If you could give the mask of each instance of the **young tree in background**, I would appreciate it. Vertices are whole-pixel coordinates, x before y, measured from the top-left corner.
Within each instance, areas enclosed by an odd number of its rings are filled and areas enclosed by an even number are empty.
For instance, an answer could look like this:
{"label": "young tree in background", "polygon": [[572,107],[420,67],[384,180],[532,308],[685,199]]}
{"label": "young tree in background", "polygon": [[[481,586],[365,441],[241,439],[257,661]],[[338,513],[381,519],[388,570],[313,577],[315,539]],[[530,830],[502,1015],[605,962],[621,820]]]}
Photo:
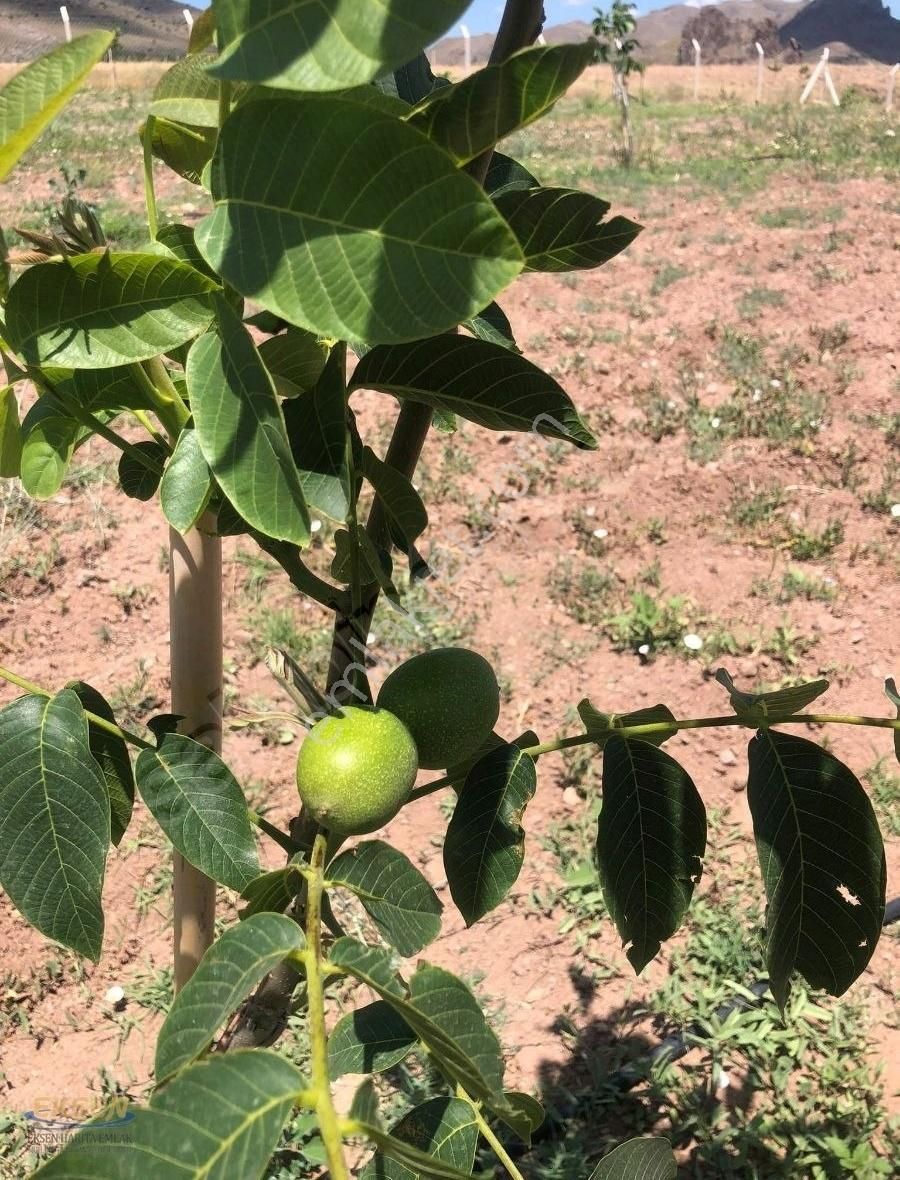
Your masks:
{"label": "young tree in background", "polygon": [[598,43],[597,52],[598,60],[610,66],[613,72],[614,96],[619,105],[621,113],[623,144],[622,152],[624,165],[631,166],[634,153],[634,139],[630,113],[628,78],[631,73],[643,73],[645,66],[632,55],[641,46],[633,35],[636,24],[633,0],[614,0],[609,12],[598,8],[593,23],[593,31]]}

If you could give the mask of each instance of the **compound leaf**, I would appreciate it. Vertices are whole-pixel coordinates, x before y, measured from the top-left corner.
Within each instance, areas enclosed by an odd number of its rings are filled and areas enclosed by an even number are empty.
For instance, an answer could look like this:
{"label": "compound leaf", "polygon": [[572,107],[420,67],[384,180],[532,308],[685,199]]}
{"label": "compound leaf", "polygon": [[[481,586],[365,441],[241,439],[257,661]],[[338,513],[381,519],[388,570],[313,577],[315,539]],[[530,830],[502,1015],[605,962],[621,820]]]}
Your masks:
{"label": "compound leaf", "polygon": [[176,996],[160,1032],[156,1047],[155,1076],[159,1084],[204,1053],[218,1029],[268,973],[291,954],[302,950],[305,940],[301,929],[296,922],[281,914],[261,913],[249,918],[226,931],[205,953],[191,978]]}
{"label": "compound leaf", "polygon": [[147,1108],[129,1108],[121,1139],[111,1151],[107,1135],[87,1127],[76,1135],[59,1154],[33,1175],[44,1180],[136,1180],[142,1176],[156,1180],[185,1180],[190,1177],[212,1180],[262,1180],[285,1121],[307,1083],[294,1065],[281,1056],[267,1049],[250,1049],[214,1055],[189,1067],[168,1085],[155,1091]]}
{"label": "compound leaf", "polygon": [[329,1073],[333,1080],[345,1074],[378,1073],[391,1068],[405,1058],[417,1042],[417,1037],[397,1011],[384,1000],[378,1000],[343,1016],[330,1035],[328,1043]]}
{"label": "compound leaf", "polygon": [[[324,337],[370,343],[410,340],[451,329],[481,309],[522,270],[522,255],[515,238],[483,190],[415,129],[389,115],[351,101],[312,97],[252,103],[235,111],[225,123],[211,167],[211,187],[216,209],[197,226],[197,243],[210,265],[240,292],[291,323]],[[281,160],[278,167],[254,166],[254,160]]]}
{"label": "compound leaf", "polygon": [[14,478],[20,475],[22,452],[22,432],[19,418],[18,403],[14,387],[9,385],[0,390],[0,478]]}
{"label": "compound leaf", "polygon": [[101,897],[110,832],[110,803],[107,789],[90,748],[87,722],[78,695],[69,688],[52,697],[22,696],[0,711],[0,884],[23,916],[42,933],[96,962],[100,956],[104,925]]}
{"label": "compound leaf", "polygon": [[835,997],[844,993],[866,967],[878,942],[884,913],[886,878],[885,851],[874,810],[861,784],[847,766],[812,741],[766,728],[758,733],[749,744],[748,801],[752,815],[758,855],[768,901],[766,954],[772,993],[781,1008],[788,1002],[791,974],[797,970],[813,988],[822,988]]}
{"label": "compound leaf", "polygon": [[385,939],[405,958],[416,954],[432,941],[440,931],[442,906],[430,884],[406,856],[383,841],[369,839],[340,854],[328,866],[327,875],[331,884],[347,888],[355,894]]}
{"label": "compound leaf", "polygon": [[310,519],[298,472],[293,460],[283,415],[271,378],[247,329],[224,299],[217,302],[218,331],[202,337],[192,348],[187,360],[186,375],[197,438],[202,453],[216,480],[238,513],[250,524],[272,538],[306,546],[310,538]]}
{"label": "compound leaf", "polygon": [[216,0],[215,10],[221,53],[209,70],[214,77],[262,83],[302,91],[332,91],[360,85],[410,61],[419,51],[439,38],[465,11],[469,0],[446,0],[425,4],[418,0],[386,0],[377,4],[346,3],[342,0]]}
{"label": "compound leaf", "polygon": [[95,64],[100,61],[112,44],[115,34],[102,30],[95,30],[58,47],[32,62],[16,74],[0,91],[0,180],[4,179],[24,153],[74,96]]}
{"label": "compound leaf", "polygon": [[718,669],[714,678],[727,689],[736,714],[752,723],[766,722],[771,723],[785,719],[801,711],[824,693],[829,687],[828,681],[824,679],[762,693],[751,693],[738,690],[730,674],[724,669]]}
{"label": "compound leaf", "polygon": [[690,776],[669,754],[648,742],[614,735],[607,740],[603,755],[603,802],[598,823],[597,856],[602,893],[634,969],[639,973],[659,951],[661,942],[676,932],[686,911],[701,871],[706,842],[706,817],[704,805]]}
{"label": "compound leaf", "polygon": [[603,1158],[589,1180],[676,1180],[677,1174],[676,1162],[669,1141],[663,1138],[635,1138],[620,1145]]}
{"label": "compound leaf", "polygon": [[561,96],[594,59],[594,44],[588,41],[581,44],[566,44],[525,49],[503,62],[485,67],[455,85],[435,90],[409,117],[409,121],[447,151],[459,163],[468,162],[516,130],[540,118]]}
{"label": "compound leaf", "polygon": [[181,534],[187,533],[196,523],[208,504],[213,488],[212,477],[198,440],[195,428],[185,428],[179,436],[175,448],[165,468],[160,485],[160,503],[167,521]]}
{"label": "compound leaf", "polygon": [[373,348],[356,366],[349,389],[372,389],[426,404],[441,412],[451,412],[490,429],[529,432],[567,441],[582,449],[594,449],[597,445],[566,393],[556,381],[525,358],[500,345],[461,335],[446,334],[405,344]]}
{"label": "compound leaf", "polygon": [[468,773],[447,831],[444,848],[444,863],[451,894],[467,925],[471,925],[500,904],[518,878],[524,859],[524,832],[521,822],[525,808],[535,793],[537,782],[534,760],[515,745],[504,743],[480,759]]}
{"label": "compound leaf", "polygon": [[[435,1097],[415,1107],[390,1129],[390,1136],[394,1141],[406,1144],[434,1161],[440,1161],[468,1176],[473,1168],[479,1130],[471,1105],[456,1097]],[[360,1174],[360,1180],[414,1180],[424,1174],[414,1166],[416,1162],[396,1148],[392,1156],[381,1152],[365,1166]]]}
{"label": "compound leaf", "polygon": [[609,203],[587,193],[573,190],[542,187],[530,190],[511,190],[494,199],[516,236],[526,258],[526,271],[562,272],[595,268],[605,263],[630,245],[641,231],[641,226],[621,216],[602,222],[609,209]]}
{"label": "compound leaf", "polygon": [[212,318],[211,293],[217,289],[216,282],[174,258],[142,253],[91,253],[34,265],[26,270],[12,288],[7,306],[7,328],[11,342],[29,364],[52,364],[77,369],[109,368],[154,357],[180,346],[206,330]]}
{"label": "compound leaf", "polygon": [[239,785],[229,769],[217,754],[189,737],[168,732],[154,749],[142,750],[136,762],[137,786],[150,811],[174,846],[190,863],[215,881],[241,892],[260,873],[253,833],[248,817],[247,805]]}
{"label": "compound leaf", "polygon": [[670,709],[664,703],[623,714],[606,714],[596,710],[588,699],[584,698],[576,707],[587,734],[593,737],[598,748],[603,749],[610,735],[609,730],[612,729],[672,722],[671,727],[654,734],[641,735],[641,739],[654,745],[661,745],[678,732],[676,719]]}
{"label": "compound leaf", "polygon": [[[135,789],[133,770],[127,744],[124,739],[88,721],[90,751],[101,772],[109,797],[111,816],[111,841],[117,847],[129,824],[133,808]],[[90,685],[80,680],[67,685],[78,697],[85,711],[115,724],[115,716],[106,699]]]}
{"label": "compound leaf", "polygon": [[400,471],[378,458],[369,446],[365,446],[362,456],[362,473],[377,493],[391,526],[391,533],[399,548],[408,551],[428,526],[428,516],[424,503],[412,483]]}

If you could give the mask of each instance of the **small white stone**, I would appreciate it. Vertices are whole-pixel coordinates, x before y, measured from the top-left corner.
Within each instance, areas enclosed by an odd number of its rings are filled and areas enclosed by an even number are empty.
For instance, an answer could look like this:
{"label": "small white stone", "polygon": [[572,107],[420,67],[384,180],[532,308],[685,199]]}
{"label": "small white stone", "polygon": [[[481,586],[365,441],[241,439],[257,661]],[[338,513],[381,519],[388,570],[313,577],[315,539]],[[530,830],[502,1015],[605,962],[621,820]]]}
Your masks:
{"label": "small white stone", "polygon": [[710,424],[713,429],[718,429],[721,424],[721,418],[717,417],[711,417]]}
{"label": "small white stone", "polygon": [[725,1070],[721,1069],[718,1072],[716,1079],[716,1089],[721,1090],[728,1089],[731,1085],[731,1079],[729,1074]]}
{"label": "small white stone", "polygon": [[585,515],[588,517],[594,517],[596,513],[596,508],[593,506],[588,506],[585,510]]}
{"label": "small white stone", "polygon": [[702,649],[704,641],[700,636],[695,633],[689,633],[683,636],[683,645],[689,650],[694,651],[698,651]]}
{"label": "small white stone", "polygon": [[752,399],[754,403],[759,403],[762,399],[762,390],[758,388],[753,390]]}
{"label": "small white stone", "polygon": [[592,531],[592,536],[597,539],[605,539],[609,534],[607,529],[601,527],[596,529]]}
{"label": "small white stone", "polygon": [[900,518],[900,503],[896,503],[891,506],[890,512],[892,517],[896,518]]}
{"label": "small white stone", "polygon": [[771,379],[769,384],[771,388],[776,389],[780,389],[782,384],[780,380],[776,379]]}
{"label": "small white stone", "polygon": [[125,990],[119,985],[113,985],[106,992],[104,998],[107,1003],[112,1005],[116,1005],[122,1002],[125,997]]}
{"label": "small white stone", "polygon": [[650,644],[644,643],[637,648],[638,652],[641,656],[645,656],[649,655],[650,651]]}
{"label": "small white stone", "polygon": [[573,809],[578,807],[581,801],[580,795],[575,787],[569,786],[564,789],[562,796],[564,805],[568,808]]}
{"label": "small white stone", "polygon": [[318,533],[322,528],[322,520],[315,518],[311,520],[310,528],[312,533]]}

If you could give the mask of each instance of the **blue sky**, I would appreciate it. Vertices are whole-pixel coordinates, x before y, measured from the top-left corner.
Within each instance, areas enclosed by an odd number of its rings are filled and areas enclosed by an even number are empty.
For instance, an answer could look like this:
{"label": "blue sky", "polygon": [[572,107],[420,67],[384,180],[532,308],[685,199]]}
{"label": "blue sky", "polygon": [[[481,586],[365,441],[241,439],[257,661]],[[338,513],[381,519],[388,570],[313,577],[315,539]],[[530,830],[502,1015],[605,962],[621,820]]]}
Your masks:
{"label": "blue sky", "polygon": [[[608,0],[595,0],[595,3],[583,3],[579,0],[544,0],[548,24],[556,24],[575,19],[590,19],[597,5],[608,7]],[[474,0],[463,20],[473,33],[495,30],[503,7],[501,0]],[[668,6],[680,0],[638,0],[637,9],[641,13]],[[900,0],[888,0],[888,6],[894,15],[900,17]],[[207,7],[207,0],[191,0],[197,7]]]}

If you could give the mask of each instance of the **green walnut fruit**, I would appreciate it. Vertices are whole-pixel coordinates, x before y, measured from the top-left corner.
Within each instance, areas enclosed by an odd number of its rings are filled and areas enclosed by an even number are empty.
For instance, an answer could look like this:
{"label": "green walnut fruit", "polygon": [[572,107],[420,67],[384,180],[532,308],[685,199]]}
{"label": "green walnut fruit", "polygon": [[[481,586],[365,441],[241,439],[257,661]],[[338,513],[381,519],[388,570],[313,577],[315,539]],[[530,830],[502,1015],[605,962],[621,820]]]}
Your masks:
{"label": "green walnut fruit", "polygon": [[378,696],[377,704],[399,717],[412,735],[418,751],[419,766],[426,769],[442,769],[459,763],[475,753],[490,735],[499,715],[500,699],[496,677],[489,663],[477,653],[463,648],[443,648],[421,654],[404,663],[387,677]]}
{"label": "green walnut fruit", "polygon": [[301,746],[296,771],[298,792],[304,805],[315,819],[334,833],[346,836],[373,832],[390,821],[409,798],[418,768],[416,747],[410,733],[398,718],[385,709],[344,706],[341,715],[328,716],[314,725]]}

